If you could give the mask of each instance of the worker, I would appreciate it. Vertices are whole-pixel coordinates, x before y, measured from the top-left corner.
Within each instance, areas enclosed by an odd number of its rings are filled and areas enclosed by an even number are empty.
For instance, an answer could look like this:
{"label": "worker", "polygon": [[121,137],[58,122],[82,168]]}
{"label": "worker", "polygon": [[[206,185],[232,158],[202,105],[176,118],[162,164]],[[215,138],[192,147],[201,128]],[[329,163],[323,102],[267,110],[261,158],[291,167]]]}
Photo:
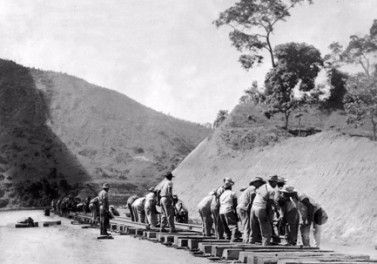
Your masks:
{"label": "worker", "polygon": [[116,216],[120,216],[120,214],[118,210],[113,206],[115,205],[110,205],[109,208],[109,210],[113,217]]}
{"label": "worker", "polygon": [[132,205],[132,204],[135,200],[139,198],[137,195],[134,195],[130,196],[127,200],[127,207],[129,211],[131,219],[131,221],[135,222],[136,220],[136,212],[133,212]]}
{"label": "worker", "polygon": [[298,210],[300,214],[300,219],[301,225],[300,229],[302,240],[303,246],[310,246],[310,229],[313,224],[313,234],[315,242],[314,247],[320,247],[321,237],[321,226],[327,222],[328,217],[324,209],[310,197],[305,194],[299,194],[295,191],[292,195],[292,200]]}
{"label": "worker", "polygon": [[213,221],[211,213],[211,204],[213,199],[214,191],[212,191],[200,201],[198,205],[198,209],[200,216],[202,220],[202,235],[205,236],[211,236],[211,232],[213,223]]}
{"label": "worker", "polygon": [[85,209],[85,214],[88,213],[90,213],[90,209],[89,206],[91,199],[90,195],[89,197],[88,195],[85,201],[85,207],[84,211]]}
{"label": "worker", "polygon": [[172,178],[174,177],[172,173],[170,172],[169,172],[164,175],[165,179],[163,180],[159,186],[158,195],[160,197],[159,202],[161,209],[162,213],[161,218],[160,232],[166,232],[166,228],[168,224],[170,228],[170,233],[176,232],[175,231],[174,216],[173,193],[173,187]]}
{"label": "worker", "polygon": [[231,178],[224,182],[224,192],[220,195],[219,199],[220,203],[220,208],[219,212],[225,235],[225,239],[229,239],[232,242],[236,242],[238,238],[238,219],[236,211],[237,203],[237,198],[236,194],[232,191],[232,187],[234,183]]}
{"label": "worker", "polygon": [[173,201],[175,212],[175,221],[179,223],[188,223],[188,211],[186,207],[184,205],[182,200],[178,199],[178,197],[175,193],[175,195],[173,195]]}
{"label": "worker", "polygon": [[[213,192],[214,193],[211,205],[211,212],[215,227],[215,234],[218,239],[223,239],[224,237],[224,231],[219,212],[220,208],[220,203],[219,199],[221,195],[224,191],[224,187],[225,186],[223,185],[215,189]],[[223,181],[225,185],[226,181],[231,181],[231,179],[230,178],[226,178]]]}
{"label": "worker", "polygon": [[[252,232],[251,239],[250,243],[262,242],[263,246],[271,245],[272,229],[272,219],[274,211],[272,210],[276,210],[275,201],[276,189],[278,178],[277,174],[269,177],[268,182],[259,187],[256,191],[256,195],[253,202],[251,212],[251,220]],[[258,241],[258,236],[260,233],[262,237],[262,241]]]}
{"label": "worker", "polygon": [[144,197],[139,197],[141,198],[137,198],[132,204],[132,209],[134,214],[135,222],[144,223],[145,223],[145,215],[146,217],[145,210],[145,202],[146,198]]}
{"label": "worker", "polygon": [[158,225],[158,214],[159,214],[156,207],[157,201],[157,196],[156,196],[154,187],[152,187],[148,189],[149,193],[145,196],[145,208],[144,206],[146,217],[147,217],[148,227],[156,228]]}
{"label": "worker", "polygon": [[90,200],[89,207],[92,214],[94,224],[97,225],[99,222],[99,200],[98,196]]}
{"label": "worker", "polygon": [[297,239],[299,223],[299,213],[297,208],[295,204],[292,200],[292,195],[297,191],[291,186],[286,186],[279,191],[281,194],[278,200],[278,206],[281,213],[279,221],[281,225],[284,229],[285,238],[287,242],[287,245],[297,245]]}
{"label": "worker", "polygon": [[103,235],[110,235],[107,231],[108,225],[109,227],[110,219],[109,207],[108,192],[110,187],[108,183],[104,183],[102,189],[99,193],[98,196],[99,205],[100,211],[99,209],[100,215],[100,234]]}
{"label": "worker", "polygon": [[237,205],[237,212],[239,220],[240,220],[242,232],[243,234],[242,239],[244,243],[248,243],[250,239],[249,238],[251,231],[251,224],[250,219],[251,207],[256,194],[256,189],[258,188],[266,182],[260,177],[255,177],[255,179],[251,181],[250,182],[248,187],[244,189],[238,198]]}

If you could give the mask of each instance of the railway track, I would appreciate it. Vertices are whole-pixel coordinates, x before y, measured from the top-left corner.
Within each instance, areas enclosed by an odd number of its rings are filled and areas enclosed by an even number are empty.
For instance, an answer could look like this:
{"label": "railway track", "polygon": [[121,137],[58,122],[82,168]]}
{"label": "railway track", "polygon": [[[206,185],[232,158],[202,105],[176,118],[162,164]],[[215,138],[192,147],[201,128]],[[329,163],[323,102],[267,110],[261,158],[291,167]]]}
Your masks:
{"label": "railway track", "polygon": [[[359,255],[343,254],[337,253],[331,250],[323,250],[314,247],[292,246],[284,246],[280,245],[272,246],[265,246],[242,243],[233,243],[228,240],[211,237],[205,237],[201,235],[201,226],[196,225],[176,223],[177,233],[169,233],[161,232],[157,229],[148,229],[147,224],[132,222],[128,217],[116,217],[110,221],[111,231],[124,235],[131,235],[138,238],[149,240],[156,243],[161,243],[175,248],[188,250],[193,256],[209,258],[209,260],[224,263],[241,263],[264,264],[373,264],[377,264],[377,260],[373,260],[367,255],[357,254]],[[80,214],[74,216],[75,221],[84,224],[92,224],[93,221],[91,216]]]}

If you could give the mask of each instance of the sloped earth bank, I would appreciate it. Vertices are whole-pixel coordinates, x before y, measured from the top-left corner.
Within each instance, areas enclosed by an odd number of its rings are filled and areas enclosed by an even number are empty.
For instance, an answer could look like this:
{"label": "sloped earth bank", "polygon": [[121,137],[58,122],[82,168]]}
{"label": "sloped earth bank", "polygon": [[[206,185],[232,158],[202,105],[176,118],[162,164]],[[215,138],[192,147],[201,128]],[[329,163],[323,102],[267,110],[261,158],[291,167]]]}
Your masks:
{"label": "sloped earth bank", "polygon": [[329,222],[323,226],[323,240],[328,242],[345,245],[360,245],[373,246],[377,240],[377,143],[361,137],[352,137],[333,132],[324,132],[305,138],[290,138],[273,146],[258,147],[250,150],[242,151],[234,151],[224,145],[222,141],[215,138],[203,141],[181,164],[175,171],[175,191],[187,205],[193,218],[199,219],[196,207],[198,203],[208,192],[221,184],[224,177],[231,177],[235,181],[234,190],[239,194],[240,188],[246,186],[250,180],[256,176],[261,176],[266,178],[270,175],[277,174],[288,179],[288,184],[296,187],[300,192],[304,192],[321,204],[329,215]]}
{"label": "sloped earth bank", "polygon": [[[185,251],[178,250],[148,241],[136,239],[130,236],[122,236],[114,235],[114,240],[96,240],[99,233],[99,229],[82,229],[80,225],[70,225],[70,219],[61,218],[53,215],[49,217],[45,217],[42,211],[13,211],[9,212],[0,212],[0,246],[1,250],[0,259],[0,264],[19,264],[23,263],[34,264],[83,264],[87,263],[94,264],[113,264],[122,263],[137,264],[154,263],[158,264],[181,263],[209,263],[204,259],[195,258]],[[62,220],[62,226],[57,226],[30,228],[15,228],[13,223],[31,216],[35,221]]]}

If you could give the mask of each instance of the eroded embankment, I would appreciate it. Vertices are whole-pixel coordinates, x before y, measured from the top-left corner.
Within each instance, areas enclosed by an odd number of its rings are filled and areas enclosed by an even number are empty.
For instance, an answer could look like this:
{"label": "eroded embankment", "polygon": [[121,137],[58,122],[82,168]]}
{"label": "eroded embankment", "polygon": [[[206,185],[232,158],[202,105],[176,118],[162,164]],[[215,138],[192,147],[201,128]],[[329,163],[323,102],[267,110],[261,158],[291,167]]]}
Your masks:
{"label": "eroded embankment", "polygon": [[185,160],[175,171],[175,190],[183,201],[185,201],[190,211],[191,216],[198,218],[196,206],[201,199],[212,189],[220,185],[224,177],[232,177],[235,182],[234,190],[238,193],[240,188],[248,184],[249,180],[256,176],[266,177],[273,174],[277,174],[288,179],[288,184],[296,187],[299,191],[307,194],[320,203],[331,217],[324,227],[323,236],[325,240],[350,244],[369,244],[374,242],[377,237],[377,182],[375,174],[377,170],[377,144],[365,138],[352,137],[333,132],[325,132],[305,138],[290,138],[273,146],[267,146],[245,151],[234,151],[227,148],[217,140],[207,140],[201,143]]}

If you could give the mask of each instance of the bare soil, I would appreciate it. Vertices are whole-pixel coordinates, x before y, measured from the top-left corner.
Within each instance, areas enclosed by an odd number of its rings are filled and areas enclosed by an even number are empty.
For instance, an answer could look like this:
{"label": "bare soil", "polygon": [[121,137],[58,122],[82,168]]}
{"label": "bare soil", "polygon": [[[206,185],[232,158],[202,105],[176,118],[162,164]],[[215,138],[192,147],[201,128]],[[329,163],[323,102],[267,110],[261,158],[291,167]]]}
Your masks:
{"label": "bare soil", "polygon": [[[167,247],[160,244],[127,236],[121,236],[114,234],[114,240],[97,240],[99,233],[99,229],[82,229],[80,225],[71,225],[71,220],[52,215],[48,217],[44,216],[42,211],[12,211],[8,212],[0,212],[0,246],[1,250],[0,259],[0,264],[22,264],[26,263],[31,264],[83,264],[87,263],[94,264],[113,264],[122,263],[137,264],[154,263],[158,264],[181,263],[208,263],[207,259],[202,259],[191,256],[188,252]],[[15,228],[14,225],[17,221],[23,220],[30,216],[37,222],[56,220],[62,220],[62,225],[46,227],[39,226],[38,228]]]}

